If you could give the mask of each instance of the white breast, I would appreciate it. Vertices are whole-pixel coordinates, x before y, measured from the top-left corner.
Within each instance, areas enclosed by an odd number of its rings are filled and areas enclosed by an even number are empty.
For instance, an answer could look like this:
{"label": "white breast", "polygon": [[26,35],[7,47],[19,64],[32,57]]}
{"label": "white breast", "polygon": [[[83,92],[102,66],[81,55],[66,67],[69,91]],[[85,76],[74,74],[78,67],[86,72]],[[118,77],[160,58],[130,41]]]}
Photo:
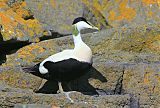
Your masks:
{"label": "white breast", "polygon": [[77,60],[90,63],[92,62],[92,52],[90,48],[84,43],[85,44],[82,44],[78,46],[77,45],[74,49],[74,56],[75,56]]}

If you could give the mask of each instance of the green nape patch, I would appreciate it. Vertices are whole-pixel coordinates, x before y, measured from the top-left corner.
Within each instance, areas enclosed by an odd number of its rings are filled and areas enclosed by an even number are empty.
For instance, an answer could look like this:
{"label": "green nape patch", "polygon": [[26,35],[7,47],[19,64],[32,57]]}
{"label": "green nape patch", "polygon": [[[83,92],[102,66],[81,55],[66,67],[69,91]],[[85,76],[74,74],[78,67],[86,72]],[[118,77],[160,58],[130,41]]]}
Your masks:
{"label": "green nape patch", "polygon": [[77,36],[79,32],[75,24],[74,26],[73,24],[72,29],[72,34],[75,36]]}

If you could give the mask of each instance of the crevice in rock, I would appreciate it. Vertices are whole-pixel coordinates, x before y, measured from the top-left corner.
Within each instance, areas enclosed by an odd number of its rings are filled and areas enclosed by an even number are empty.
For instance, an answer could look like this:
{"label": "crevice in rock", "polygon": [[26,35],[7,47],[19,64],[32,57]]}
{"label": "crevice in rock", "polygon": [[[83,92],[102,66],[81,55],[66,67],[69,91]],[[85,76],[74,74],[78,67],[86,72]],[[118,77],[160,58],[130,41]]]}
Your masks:
{"label": "crevice in rock", "polygon": [[34,16],[34,15],[29,15],[31,16],[23,16],[22,18],[25,20],[33,19],[31,20],[35,19]]}
{"label": "crevice in rock", "polygon": [[[125,66],[123,66],[122,73],[122,74],[119,78],[116,85],[114,92],[114,94],[116,94],[120,95],[124,94],[123,85],[123,80],[124,76]],[[130,94],[130,98],[131,96],[130,101],[130,107],[133,108],[139,108],[140,107],[139,98],[140,97],[136,97],[132,94]]]}
{"label": "crevice in rock", "polygon": [[125,66],[123,66],[122,74],[119,78],[116,85],[114,92],[114,94],[122,94],[123,88],[123,79],[125,68]]}
{"label": "crevice in rock", "polygon": [[102,29],[111,28],[113,27],[107,22],[105,17],[104,16],[100,11],[93,7],[89,7],[91,8],[87,7],[89,6],[83,5],[84,9],[82,17],[83,16],[84,17],[89,21],[95,25],[99,25],[100,23],[100,27],[98,28]]}
{"label": "crevice in rock", "polygon": [[135,96],[131,94],[130,97],[131,97],[130,100],[130,107],[133,108],[140,108],[139,97],[135,97]]}
{"label": "crevice in rock", "polygon": [[23,8],[20,6],[17,6],[17,4],[20,5],[21,5],[23,1],[26,1],[24,0],[9,0],[7,3],[7,4],[10,8],[14,8],[14,5],[15,6],[19,7],[17,8],[16,9],[16,10],[14,9],[13,10],[16,14],[17,12],[16,11],[17,9],[20,8],[22,8],[24,10],[28,11],[28,14],[24,15],[26,14],[23,14],[22,17],[24,20],[35,19],[33,14],[29,8],[25,7],[23,7]]}
{"label": "crevice in rock", "polygon": [[62,34],[58,32],[52,31],[54,30],[50,30],[48,31],[52,34],[51,35],[45,36],[43,36],[39,38],[41,42],[42,41],[52,39],[58,38],[71,35],[72,34]]}
{"label": "crevice in rock", "polygon": [[[67,36],[72,35],[72,33],[64,34],[62,34],[58,32],[51,30],[49,30],[50,34],[51,35],[43,36],[39,38],[41,42],[42,41],[52,39],[59,38]],[[87,29],[84,30],[83,31],[82,29],[81,34],[85,34],[90,33],[97,32],[97,30]]]}

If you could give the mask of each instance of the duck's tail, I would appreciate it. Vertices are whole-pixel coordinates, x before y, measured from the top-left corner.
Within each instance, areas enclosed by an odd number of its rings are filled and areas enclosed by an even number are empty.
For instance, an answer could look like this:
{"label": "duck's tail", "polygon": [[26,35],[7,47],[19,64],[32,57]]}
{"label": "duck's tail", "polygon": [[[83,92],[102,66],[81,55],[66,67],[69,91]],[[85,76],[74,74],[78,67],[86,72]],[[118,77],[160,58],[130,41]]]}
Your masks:
{"label": "duck's tail", "polygon": [[26,67],[22,67],[22,70],[27,73],[30,73],[41,78],[45,79],[49,79],[49,78],[48,74],[41,74],[39,70],[40,63],[39,63],[34,66]]}

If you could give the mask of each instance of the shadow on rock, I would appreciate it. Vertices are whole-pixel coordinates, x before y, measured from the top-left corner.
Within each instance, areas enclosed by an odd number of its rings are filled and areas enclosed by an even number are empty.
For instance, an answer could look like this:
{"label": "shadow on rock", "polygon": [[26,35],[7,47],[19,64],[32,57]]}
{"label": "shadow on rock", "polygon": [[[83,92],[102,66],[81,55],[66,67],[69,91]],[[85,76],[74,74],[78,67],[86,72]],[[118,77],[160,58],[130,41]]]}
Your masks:
{"label": "shadow on rock", "polygon": [[[91,78],[100,80],[102,82],[107,82],[107,79],[97,70],[96,70],[93,66],[88,73],[85,73],[87,74],[78,79],[70,82],[63,82],[62,84],[64,91],[77,91],[82,93],[86,95],[98,95],[97,89],[92,86],[89,82],[90,77]],[[57,93],[58,87],[58,85],[56,81],[48,81],[36,92],[39,93],[49,94],[53,94]]]}
{"label": "shadow on rock", "polygon": [[0,49],[1,49],[0,53],[5,54],[7,55],[12,54],[16,52],[18,51],[16,50],[18,50],[24,46],[28,45],[31,43],[28,41],[19,41],[15,39],[10,39],[12,40],[5,41],[1,41],[0,44]]}
{"label": "shadow on rock", "polygon": [[63,34],[56,32],[52,30],[49,30],[50,34],[49,35],[40,37],[40,41],[42,41],[52,39],[58,38],[70,35],[72,34]]}
{"label": "shadow on rock", "polygon": [[3,38],[1,32],[0,35],[0,65],[6,62],[6,55],[12,54],[16,52],[16,51],[24,46],[31,44],[29,43],[31,42],[25,41],[19,41],[15,39],[12,39],[7,41],[3,41]]}
{"label": "shadow on rock", "polygon": [[[6,61],[6,54],[4,54],[2,50],[4,49],[1,47],[1,44],[0,47],[0,65]],[[1,32],[0,35],[0,44],[3,40],[3,38]]]}
{"label": "shadow on rock", "polygon": [[6,55],[9,55],[14,53],[17,52],[18,49],[22,48],[22,47],[27,45],[30,44],[28,41],[19,41],[12,39],[14,40],[4,41],[0,41],[0,66],[3,62],[4,64],[6,60]]}
{"label": "shadow on rock", "polygon": [[1,54],[0,52],[0,65],[1,65],[6,62],[6,55],[5,54]]}

